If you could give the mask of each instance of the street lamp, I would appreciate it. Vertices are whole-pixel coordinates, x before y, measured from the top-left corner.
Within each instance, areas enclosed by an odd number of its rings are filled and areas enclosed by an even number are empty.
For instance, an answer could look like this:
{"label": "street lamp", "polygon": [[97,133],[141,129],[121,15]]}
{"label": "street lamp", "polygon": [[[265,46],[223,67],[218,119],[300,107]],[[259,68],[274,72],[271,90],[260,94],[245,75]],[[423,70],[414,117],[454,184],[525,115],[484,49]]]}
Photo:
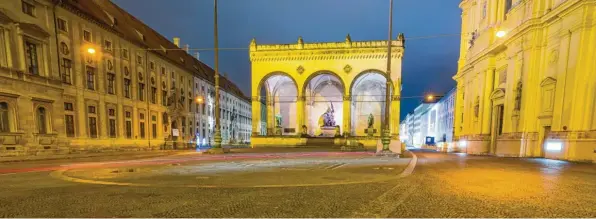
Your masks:
{"label": "street lamp", "polygon": [[434,100],[434,96],[432,95],[428,95],[427,98],[428,101],[430,101]]}
{"label": "street lamp", "polygon": [[218,34],[217,11],[217,0],[214,0],[214,62],[215,72],[214,76],[215,82],[215,121],[214,140],[214,144],[212,148],[209,152],[212,153],[225,153],[221,146],[222,139],[221,135],[220,114],[220,87],[219,83],[220,79],[219,72],[219,62]]}
{"label": "street lamp", "polygon": [[498,38],[502,38],[506,36],[507,34],[507,32],[503,30],[498,30],[500,31],[497,31],[496,35]]}
{"label": "street lamp", "polygon": [[390,126],[391,96],[390,98],[391,93],[390,89],[392,88],[391,75],[391,61],[392,39],[393,1],[394,0],[390,0],[389,22],[389,26],[387,48],[388,49],[387,56],[387,64],[386,81],[385,104],[385,119],[384,117],[385,122],[382,134],[381,140],[383,147],[382,151],[380,151],[379,155],[384,156],[394,156],[395,154],[389,148],[391,140]]}
{"label": "street lamp", "polygon": [[94,48],[90,47],[87,49],[87,53],[91,54],[95,54],[96,50]]}
{"label": "street lamp", "polygon": [[204,102],[204,100],[203,96],[197,96],[195,99],[196,103],[200,104]]}

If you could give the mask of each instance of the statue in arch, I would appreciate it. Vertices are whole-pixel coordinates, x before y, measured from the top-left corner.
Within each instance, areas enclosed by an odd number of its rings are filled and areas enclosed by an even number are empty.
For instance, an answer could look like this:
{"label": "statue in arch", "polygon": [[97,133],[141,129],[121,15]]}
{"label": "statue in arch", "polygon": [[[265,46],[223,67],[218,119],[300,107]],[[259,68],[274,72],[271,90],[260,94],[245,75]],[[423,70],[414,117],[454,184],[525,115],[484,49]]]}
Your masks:
{"label": "statue in arch", "polygon": [[368,117],[368,128],[373,128],[374,122],[374,117],[371,112]]}
{"label": "statue in arch", "polygon": [[334,103],[330,102],[330,108],[329,106],[327,110],[323,115],[323,127],[332,127],[336,126],[334,116],[334,109],[333,104]]}
{"label": "statue in arch", "polygon": [[281,127],[282,123],[282,119],[281,114],[280,116],[279,114],[275,116],[275,122],[276,120],[275,124],[276,126],[274,127],[278,128]]}

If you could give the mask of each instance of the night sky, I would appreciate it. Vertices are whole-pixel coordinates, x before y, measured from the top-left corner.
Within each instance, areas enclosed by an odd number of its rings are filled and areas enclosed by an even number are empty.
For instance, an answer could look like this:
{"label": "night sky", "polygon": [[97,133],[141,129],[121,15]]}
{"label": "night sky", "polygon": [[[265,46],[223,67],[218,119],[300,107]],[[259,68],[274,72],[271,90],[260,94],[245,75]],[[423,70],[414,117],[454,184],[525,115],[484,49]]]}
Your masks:
{"label": "night sky", "polygon": [[[256,37],[258,43],[296,43],[298,36],[302,36],[305,42],[342,41],[349,32],[354,41],[387,39],[388,13],[389,0],[219,0],[219,47],[224,48],[247,48],[251,38]],[[460,0],[395,0],[393,25],[394,39],[400,31],[406,35],[406,48],[403,66],[402,119],[420,103],[421,98],[406,98],[431,93],[445,93],[455,86],[455,82],[450,78],[457,72],[457,61],[459,54],[459,35],[428,38],[424,37],[446,34],[460,34],[460,10],[458,6]],[[182,45],[189,44],[191,48],[213,48],[213,0],[112,0],[118,5],[169,39],[180,36]],[[220,72],[225,73],[249,96],[251,83],[248,50],[220,51]],[[213,51],[201,51],[200,60],[213,67]]]}

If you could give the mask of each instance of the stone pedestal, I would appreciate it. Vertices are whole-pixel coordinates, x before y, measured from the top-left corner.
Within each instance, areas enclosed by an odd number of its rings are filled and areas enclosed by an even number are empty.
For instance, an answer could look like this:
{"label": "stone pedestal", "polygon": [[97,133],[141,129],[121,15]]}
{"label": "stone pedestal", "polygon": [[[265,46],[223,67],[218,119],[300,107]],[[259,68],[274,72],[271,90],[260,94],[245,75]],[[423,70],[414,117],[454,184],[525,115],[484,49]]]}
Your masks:
{"label": "stone pedestal", "polygon": [[278,136],[283,135],[283,128],[281,127],[277,127],[275,128],[274,129],[274,134],[272,135],[276,135]]}
{"label": "stone pedestal", "polygon": [[372,128],[369,128],[365,129],[365,134],[366,132],[367,136],[371,137],[375,134],[377,133],[377,129]]}
{"label": "stone pedestal", "polygon": [[336,133],[336,127],[321,127],[321,131],[322,137],[335,137]]}

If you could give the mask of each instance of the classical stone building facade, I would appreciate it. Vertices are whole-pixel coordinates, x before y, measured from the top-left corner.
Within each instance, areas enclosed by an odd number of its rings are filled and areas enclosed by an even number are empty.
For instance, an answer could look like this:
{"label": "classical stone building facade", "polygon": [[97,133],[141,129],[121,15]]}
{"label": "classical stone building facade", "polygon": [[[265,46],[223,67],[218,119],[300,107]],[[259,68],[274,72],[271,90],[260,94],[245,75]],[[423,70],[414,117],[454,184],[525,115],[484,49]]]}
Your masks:
{"label": "classical stone building facade", "polygon": [[[179,48],[179,38],[171,42],[108,0],[62,1],[36,0],[6,0],[0,2],[0,156],[29,155],[44,153],[71,153],[79,151],[87,151],[155,149],[172,146],[173,141],[180,147],[186,147],[190,143],[213,141],[213,115],[214,71],[184,50]],[[246,96],[226,78],[221,78],[222,128],[225,143],[229,139],[250,141],[250,105]]]}
{"label": "classical stone building facade", "polygon": [[[362,139],[363,144],[374,147],[381,132],[381,125],[384,121],[385,88],[387,87],[387,41],[352,41],[349,34],[343,42],[314,43],[305,43],[301,37],[293,44],[280,44],[262,45],[253,40],[250,44],[250,58],[252,65],[252,88],[253,134],[252,145],[266,145],[273,141],[278,144],[295,145],[305,144],[307,138],[320,137],[336,137]],[[392,91],[390,121],[391,136],[398,143],[402,61],[404,49],[404,37],[400,34],[396,40],[392,40],[391,70],[390,81]],[[266,123],[266,132],[258,125],[262,120]],[[370,116],[372,123],[368,133]],[[260,104],[265,102],[264,108]],[[261,136],[265,132],[267,136]]]}
{"label": "classical stone building facade", "polygon": [[500,156],[529,157],[539,157],[592,162],[596,160],[596,0],[463,0],[460,4],[462,11],[462,29],[461,48],[458,73],[453,77],[457,82],[457,91],[455,127],[455,134],[461,145],[466,146],[468,154],[490,154]]}

